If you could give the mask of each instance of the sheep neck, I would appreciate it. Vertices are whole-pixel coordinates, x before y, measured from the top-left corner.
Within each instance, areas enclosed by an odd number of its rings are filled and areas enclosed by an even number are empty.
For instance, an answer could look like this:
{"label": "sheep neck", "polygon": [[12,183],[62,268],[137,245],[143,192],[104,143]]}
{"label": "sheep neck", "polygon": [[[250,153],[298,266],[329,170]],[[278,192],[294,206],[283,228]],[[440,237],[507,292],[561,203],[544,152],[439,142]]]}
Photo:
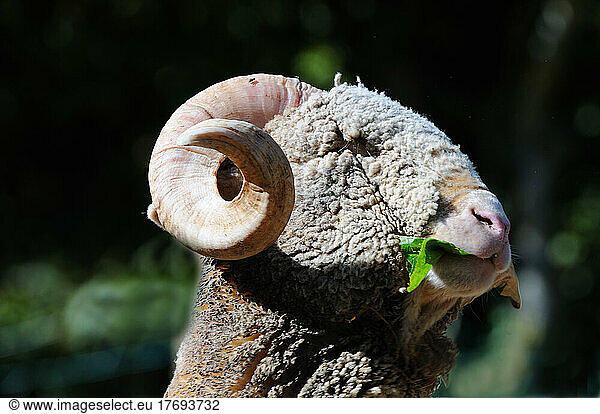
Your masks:
{"label": "sheep neck", "polygon": [[398,295],[380,309],[367,308],[353,320],[342,323],[328,323],[298,318],[264,305],[261,300],[249,292],[241,281],[249,276],[237,274],[223,263],[211,262],[205,265],[190,326],[178,352],[176,372],[165,396],[238,397],[271,396],[293,397],[298,396],[430,396],[439,385],[439,376],[445,376],[453,365],[456,351],[451,341],[443,335],[447,323],[458,313],[457,302],[438,303],[420,295]]}

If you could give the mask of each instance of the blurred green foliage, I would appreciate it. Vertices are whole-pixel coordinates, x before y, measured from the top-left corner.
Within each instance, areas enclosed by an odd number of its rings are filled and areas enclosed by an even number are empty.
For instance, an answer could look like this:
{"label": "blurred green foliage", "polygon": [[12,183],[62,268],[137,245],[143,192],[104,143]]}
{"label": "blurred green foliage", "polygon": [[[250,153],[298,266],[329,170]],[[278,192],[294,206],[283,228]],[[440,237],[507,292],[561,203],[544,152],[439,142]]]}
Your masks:
{"label": "blurred green foliage", "polygon": [[[488,318],[491,328],[489,333],[484,337],[483,342],[480,347],[463,349],[455,368],[451,373],[446,387],[440,388],[436,394],[438,396],[494,398],[501,397],[515,397],[530,396],[532,375],[531,367],[534,363],[536,349],[542,345],[543,336],[545,332],[545,322],[539,315],[524,308],[522,312],[516,312],[508,306],[497,306],[490,311]],[[522,286],[523,291],[529,292],[531,289]]]}
{"label": "blurred green foliage", "polygon": [[[9,268],[3,278],[0,293],[0,357],[4,363],[0,364],[0,394],[29,393],[37,389],[58,389],[62,387],[114,378],[127,374],[167,368],[173,352],[171,341],[182,333],[190,314],[197,270],[190,253],[161,234],[143,245],[134,252],[129,263],[120,263],[109,260],[90,273],[87,281],[79,285],[68,277],[70,273],[51,262],[24,264]],[[23,377],[19,372],[37,371],[44,368],[44,376]],[[157,347],[158,355],[144,355]],[[27,362],[32,356],[37,363],[32,364]],[[45,355],[42,360],[35,359],[35,355]]]}
{"label": "blurred green foliage", "polygon": [[77,349],[147,341],[158,338],[168,338],[180,333],[191,311],[191,301],[194,295],[193,270],[186,252],[173,242],[169,244],[164,253],[157,255],[158,249],[166,246],[158,244],[156,240],[141,247],[134,255],[130,266],[111,265],[80,286],[65,304],[63,316],[65,331],[64,339],[70,348]]}
{"label": "blurred green foliage", "polygon": [[294,61],[294,68],[296,73],[300,74],[300,77],[315,86],[322,88],[329,88],[332,84],[332,74],[342,70],[342,56],[340,52],[330,45],[318,45],[309,48],[298,53]]}

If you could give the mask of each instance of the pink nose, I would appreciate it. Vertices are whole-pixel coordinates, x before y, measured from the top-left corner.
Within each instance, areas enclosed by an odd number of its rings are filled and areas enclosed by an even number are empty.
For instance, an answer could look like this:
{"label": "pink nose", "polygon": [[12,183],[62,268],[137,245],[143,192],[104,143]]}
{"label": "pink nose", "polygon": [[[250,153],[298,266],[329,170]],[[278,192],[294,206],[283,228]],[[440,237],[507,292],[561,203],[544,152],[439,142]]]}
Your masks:
{"label": "pink nose", "polygon": [[472,213],[475,218],[486,227],[489,232],[498,239],[502,241],[507,241],[510,229],[510,223],[504,212],[500,213],[490,210],[477,208],[473,208]]}

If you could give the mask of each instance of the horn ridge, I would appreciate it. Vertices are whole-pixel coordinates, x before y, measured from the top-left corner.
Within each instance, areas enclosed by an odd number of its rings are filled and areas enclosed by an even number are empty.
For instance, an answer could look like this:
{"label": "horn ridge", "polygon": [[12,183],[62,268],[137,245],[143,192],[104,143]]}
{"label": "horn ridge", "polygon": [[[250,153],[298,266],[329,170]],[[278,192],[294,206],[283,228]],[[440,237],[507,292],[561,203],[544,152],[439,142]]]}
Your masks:
{"label": "horn ridge", "polygon": [[[237,260],[256,254],[275,242],[289,220],[294,204],[294,180],[290,165],[284,153],[270,135],[260,129],[273,117],[306,101],[311,94],[321,91],[296,79],[273,75],[259,74],[234,78],[212,86],[193,97],[176,110],[161,132],[154,149],[149,166],[149,181],[152,200],[149,217],[189,248],[205,256],[229,260]],[[228,157],[241,172],[243,181],[239,193],[232,200],[225,200],[220,196],[217,186],[217,172],[221,164]]]}

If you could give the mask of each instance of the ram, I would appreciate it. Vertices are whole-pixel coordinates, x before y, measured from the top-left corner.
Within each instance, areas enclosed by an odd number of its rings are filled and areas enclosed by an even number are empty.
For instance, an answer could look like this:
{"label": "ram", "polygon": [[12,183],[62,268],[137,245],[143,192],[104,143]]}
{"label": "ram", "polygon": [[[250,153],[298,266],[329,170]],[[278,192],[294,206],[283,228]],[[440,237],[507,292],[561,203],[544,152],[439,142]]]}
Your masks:
{"label": "ram", "polygon": [[[458,350],[445,335],[447,326],[471,300],[497,286],[519,308],[520,298],[508,240],[510,224],[498,199],[486,188],[468,158],[430,121],[385,96],[358,85],[341,84],[338,75],[331,91],[321,91],[298,80],[261,74],[232,78],[200,92],[175,111],[158,137],[148,169],[152,201],[147,216],[205,259],[191,323],[178,351],[175,372],[166,397],[218,397],[431,396],[452,367]],[[463,256],[445,255],[434,265],[418,288],[408,293],[409,275],[399,236],[429,237],[448,241],[472,254]]]}

